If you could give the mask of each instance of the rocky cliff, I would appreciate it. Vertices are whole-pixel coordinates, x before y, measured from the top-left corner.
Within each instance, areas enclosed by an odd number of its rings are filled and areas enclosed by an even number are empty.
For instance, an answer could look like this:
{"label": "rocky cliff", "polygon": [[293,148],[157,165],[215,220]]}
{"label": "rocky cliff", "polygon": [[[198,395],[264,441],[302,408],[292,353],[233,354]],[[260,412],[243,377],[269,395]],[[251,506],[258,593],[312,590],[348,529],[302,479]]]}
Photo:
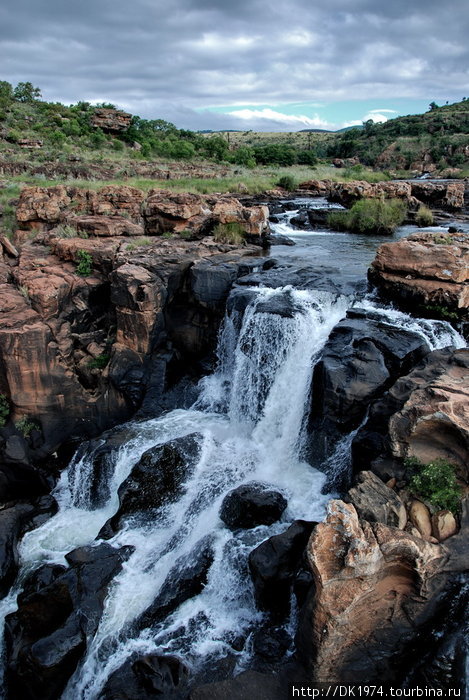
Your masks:
{"label": "rocky cliff", "polygon": [[[47,454],[67,439],[93,435],[136,412],[147,396],[147,406],[153,401],[155,411],[165,387],[188,371],[197,371],[196,364],[213,349],[227,294],[236,277],[263,263],[255,258],[267,226],[267,209],[262,207],[245,207],[233,198],[174,194],[154,190],[147,194],[131,187],[105,187],[97,191],[60,186],[49,188],[24,188],[17,210],[16,246],[3,238],[0,268],[2,307],[0,314],[0,392],[7,397],[10,409],[9,433],[15,422],[29,420],[37,429],[36,454]],[[216,243],[210,234],[216,225],[234,224],[257,246]]]}

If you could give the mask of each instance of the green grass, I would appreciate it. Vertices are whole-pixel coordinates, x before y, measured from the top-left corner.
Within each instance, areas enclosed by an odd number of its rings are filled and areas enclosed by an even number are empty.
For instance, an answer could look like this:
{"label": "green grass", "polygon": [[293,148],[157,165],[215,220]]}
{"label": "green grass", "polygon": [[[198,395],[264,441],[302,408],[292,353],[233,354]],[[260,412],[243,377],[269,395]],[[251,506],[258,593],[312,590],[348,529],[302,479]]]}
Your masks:
{"label": "green grass", "polygon": [[230,222],[232,223],[219,224],[214,228],[213,237],[216,242],[240,246],[245,244],[245,233],[241,225],[236,222]]}
{"label": "green grass", "polygon": [[414,472],[409,481],[410,489],[418,496],[427,501],[438,510],[442,510],[447,509],[454,513],[458,512],[462,495],[462,490],[456,479],[456,466],[450,462],[442,459],[437,459],[425,465],[416,458],[410,458],[405,461],[405,466],[412,472]]}
{"label": "green grass", "polygon": [[416,216],[416,222],[419,227],[425,227],[432,226],[434,222],[434,218],[431,210],[427,207],[425,205],[421,205],[418,210]]}
{"label": "green grass", "polygon": [[384,235],[392,233],[404,220],[406,215],[406,206],[401,200],[395,199],[386,200],[378,198],[374,199],[363,199],[355,203],[349,211],[331,212],[328,216],[328,223],[331,228],[341,231],[349,231],[366,234],[373,234]]}

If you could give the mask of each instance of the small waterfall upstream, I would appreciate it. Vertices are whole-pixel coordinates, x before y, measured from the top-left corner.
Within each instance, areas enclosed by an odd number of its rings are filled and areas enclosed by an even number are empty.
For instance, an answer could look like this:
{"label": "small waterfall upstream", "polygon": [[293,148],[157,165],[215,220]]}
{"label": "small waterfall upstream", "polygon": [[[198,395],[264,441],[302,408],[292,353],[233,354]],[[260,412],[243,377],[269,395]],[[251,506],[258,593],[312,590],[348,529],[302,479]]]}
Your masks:
{"label": "small waterfall upstream", "polygon": [[[333,327],[344,317],[351,300],[326,292],[286,288],[252,290],[252,298],[243,313],[234,309],[226,317],[219,339],[217,371],[200,381],[199,397],[190,410],[177,409],[158,418],[128,425],[128,439],[116,452],[103,487],[108,496],[100,506],[93,505],[93,453],[82,449],[63,474],[54,494],[59,504],[59,512],[39,528],[26,534],[21,544],[22,569],[18,581],[42,562],[64,563],[64,554],[77,547],[94,542],[104,524],[118,508],[117,489],[147,449],[194,434],[200,448],[178,500],[163,505],[151,522],[134,517],[109,542],[115,546],[132,545],[134,550],[111,586],[98,631],[88,642],[87,653],[61,696],[67,700],[95,700],[110,674],[122,665],[132,652],[177,654],[196,670],[206,659],[237,653],[239,667],[246,663],[249,652],[233,652],[232,638],[246,636],[263,617],[256,609],[247,568],[247,555],[263,540],[284,530],[293,519],[321,520],[328,497],[320,492],[327,477],[301,460],[301,442],[314,365]],[[154,600],[176,562],[190,555],[198,543],[210,535],[214,557],[203,592],[182,604],[162,622],[137,632],[132,624]],[[229,531],[219,519],[220,504],[227,492],[248,481],[261,481],[282,492],[289,504],[280,522],[244,531]],[[465,343],[447,323],[417,320],[367,301],[366,306],[392,326],[410,327],[423,335],[432,348],[453,344],[460,347]],[[16,609],[17,586],[1,604],[2,616]],[[342,453],[350,447],[344,442]],[[342,455],[344,466],[348,455]]]}

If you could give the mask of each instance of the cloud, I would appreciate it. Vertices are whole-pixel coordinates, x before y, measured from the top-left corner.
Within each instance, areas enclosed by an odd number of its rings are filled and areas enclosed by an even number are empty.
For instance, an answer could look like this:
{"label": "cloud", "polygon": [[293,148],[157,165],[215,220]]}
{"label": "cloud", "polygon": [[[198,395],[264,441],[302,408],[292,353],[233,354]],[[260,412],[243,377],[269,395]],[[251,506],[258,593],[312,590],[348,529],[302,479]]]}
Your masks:
{"label": "cloud", "polygon": [[291,115],[282,113],[269,108],[265,108],[261,110],[246,109],[231,111],[227,114],[237,118],[251,121],[255,119],[266,120],[284,126],[300,128],[305,127],[326,129],[330,129],[333,125],[322,119],[317,115],[313,118],[302,115]]}
{"label": "cloud", "polygon": [[[380,0],[330,0],[326,5],[303,0],[272,4],[269,0],[240,0],[235,4],[220,0],[134,0],[132,4],[122,0],[85,0],[75,3],[58,0],[3,0],[0,7],[0,78],[15,83],[28,79],[41,88],[45,98],[70,103],[81,99],[110,101],[148,118],[184,117],[184,126],[196,128],[202,115],[209,119],[205,127],[234,120],[247,126],[244,118],[222,117],[200,111],[209,105],[271,105],[304,102],[323,102],[366,99],[411,98],[442,102],[461,98],[469,81],[469,57],[467,0],[444,3],[439,0],[395,0],[391,3]],[[255,115],[254,122],[268,125],[268,118]],[[385,117],[389,112],[381,110],[375,113]]]}

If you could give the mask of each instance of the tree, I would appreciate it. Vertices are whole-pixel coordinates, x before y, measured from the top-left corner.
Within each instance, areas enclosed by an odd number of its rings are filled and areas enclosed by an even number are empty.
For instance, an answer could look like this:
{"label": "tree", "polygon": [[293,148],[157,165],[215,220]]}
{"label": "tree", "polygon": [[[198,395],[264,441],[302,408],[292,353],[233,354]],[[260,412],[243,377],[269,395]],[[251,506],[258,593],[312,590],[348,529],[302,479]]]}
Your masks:
{"label": "tree", "polygon": [[5,81],[0,81],[0,99],[7,101],[8,101],[12,100],[13,96],[13,88],[11,84],[9,82]]}
{"label": "tree", "polygon": [[20,102],[32,102],[41,98],[41,92],[40,88],[33,86],[31,82],[19,82],[15,88],[13,94],[14,99]]}
{"label": "tree", "polygon": [[438,106],[434,101],[429,104],[429,110],[432,111],[433,111],[438,108]]}

